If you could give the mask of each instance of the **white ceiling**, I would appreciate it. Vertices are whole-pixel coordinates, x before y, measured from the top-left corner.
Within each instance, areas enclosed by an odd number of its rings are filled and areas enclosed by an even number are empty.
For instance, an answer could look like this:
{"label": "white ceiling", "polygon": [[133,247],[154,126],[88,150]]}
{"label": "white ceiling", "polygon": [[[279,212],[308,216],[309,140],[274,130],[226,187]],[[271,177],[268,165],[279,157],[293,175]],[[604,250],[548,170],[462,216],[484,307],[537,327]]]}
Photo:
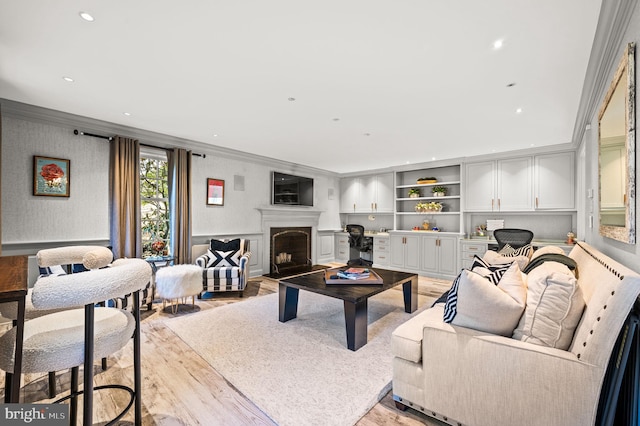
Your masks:
{"label": "white ceiling", "polygon": [[[0,97],[214,145],[226,147],[340,173],[513,150],[571,142],[582,89],[600,9],[601,0],[331,0],[313,1],[285,0],[169,1],[22,0],[0,2]],[[91,13],[96,21],[89,23],[78,17],[81,10]],[[493,41],[504,39],[504,48],[493,50]],[[63,76],[73,77],[74,83],[63,81]]]}

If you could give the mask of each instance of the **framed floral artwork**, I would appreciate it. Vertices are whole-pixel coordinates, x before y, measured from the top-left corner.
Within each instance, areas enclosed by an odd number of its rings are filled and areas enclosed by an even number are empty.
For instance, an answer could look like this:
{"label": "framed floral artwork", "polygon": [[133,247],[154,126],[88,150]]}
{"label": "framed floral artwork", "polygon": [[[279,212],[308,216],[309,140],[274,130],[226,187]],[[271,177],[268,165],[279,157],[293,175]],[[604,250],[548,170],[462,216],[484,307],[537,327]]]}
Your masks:
{"label": "framed floral artwork", "polygon": [[33,189],[33,195],[38,196],[47,196],[70,197],[70,160],[46,157],[38,156],[34,156]]}
{"label": "framed floral artwork", "polygon": [[209,178],[207,178],[207,205],[217,205],[221,206],[224,205],[224,180]]}

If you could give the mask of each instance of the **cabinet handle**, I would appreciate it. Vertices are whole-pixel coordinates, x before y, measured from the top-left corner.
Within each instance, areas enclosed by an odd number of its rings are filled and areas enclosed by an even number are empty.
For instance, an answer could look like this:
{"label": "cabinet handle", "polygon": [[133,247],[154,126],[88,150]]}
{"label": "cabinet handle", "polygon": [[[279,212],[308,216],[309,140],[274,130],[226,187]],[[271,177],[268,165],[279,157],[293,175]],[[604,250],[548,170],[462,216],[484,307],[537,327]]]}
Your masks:
{"label": "cabinet handle", "polygon": [[375,207],[375,211],[377,212],[377,203],[374,203]]}
{"label": "cabinet handle", "polygon": [[536,208],[538,208],[538,203],[539,205],[538,201],[538,197],[536,196],[535,200]]}
{"label": "cabinet handle", "polygon": [[356,210],[356,205],[354,202],[353,207],[354,213]]}
{"label": "cabinet handle", "polygon": [[374,205],[374,203],[371,203],[371,210],[374,211],[375,210]]}
{"label": "cabinet handle", "polygon": [[494,208],[494,200],[492,197],[491,202],[491,209],[493,212]]}
{"label": "cabinet handle", "polygon": [[379,259],[386,259],[386,257],[384,256],[379,256]]}

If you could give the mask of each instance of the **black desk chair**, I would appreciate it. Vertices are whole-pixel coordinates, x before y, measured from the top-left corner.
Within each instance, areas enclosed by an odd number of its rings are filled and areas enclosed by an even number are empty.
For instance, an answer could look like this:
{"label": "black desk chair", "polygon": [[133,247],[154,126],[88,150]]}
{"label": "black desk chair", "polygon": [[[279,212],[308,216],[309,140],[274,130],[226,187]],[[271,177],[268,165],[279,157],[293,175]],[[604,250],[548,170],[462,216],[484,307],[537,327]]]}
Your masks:
{"label": "black desk chair", "polygon": [[498,250],[500,250],[507,244],[516,249],[531,243],[534,235],[532,231],[528,230],[521,229],[507,228],[501,228],[503,229],[498,229],[493,232],[494,237],[498,243]]}
{"label": "black desk chair", "polygon": [[372,266],[372,262],[361,257],[361,252],[370,253],[372,250],[372,246],[370,238],[364,238],[364,227],[361,225],[350,224],[352,225],[346,225],[346,230],[349,235],[350,256],[347,264],[350,266],[365,266],[369,267]]}

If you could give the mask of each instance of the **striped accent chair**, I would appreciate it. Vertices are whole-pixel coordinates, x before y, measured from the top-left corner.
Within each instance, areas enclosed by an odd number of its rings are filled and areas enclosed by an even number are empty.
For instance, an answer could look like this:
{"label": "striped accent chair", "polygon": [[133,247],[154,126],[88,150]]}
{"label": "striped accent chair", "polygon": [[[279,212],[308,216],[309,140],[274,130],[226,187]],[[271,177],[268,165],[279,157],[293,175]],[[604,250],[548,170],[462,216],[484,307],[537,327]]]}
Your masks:
{"label": "striped accent chair", "polygon": [[249,240],[242,239],[226,240],[222,241],[220,240],[212,239],[206,252],[196,258],[195,263],[203,269],[203,292],[216,292],[239,291],[241,297],[246,286],[249,275],[249,259],[251,255],[249,244]]}

